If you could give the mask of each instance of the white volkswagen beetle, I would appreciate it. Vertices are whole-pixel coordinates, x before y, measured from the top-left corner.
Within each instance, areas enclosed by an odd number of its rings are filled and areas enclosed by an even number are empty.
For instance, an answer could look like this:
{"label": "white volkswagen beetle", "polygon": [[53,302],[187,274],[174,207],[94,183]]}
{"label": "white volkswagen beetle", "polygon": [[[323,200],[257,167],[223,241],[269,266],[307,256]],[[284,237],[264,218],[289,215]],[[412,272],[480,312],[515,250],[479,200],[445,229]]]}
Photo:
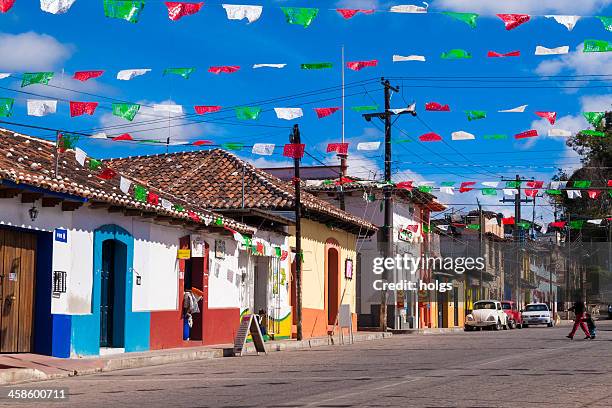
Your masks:
{"label": "white volkswagen beetle", "polygon": [[502,309],[501,301],[491,300],[482,300],[474,303],[472,312],[467,315],[464,327],[465,331],[469,331],[484,327],[490,327],[495,330],[499,330],[502,328],[507,329],[508,325],[507,314]]}

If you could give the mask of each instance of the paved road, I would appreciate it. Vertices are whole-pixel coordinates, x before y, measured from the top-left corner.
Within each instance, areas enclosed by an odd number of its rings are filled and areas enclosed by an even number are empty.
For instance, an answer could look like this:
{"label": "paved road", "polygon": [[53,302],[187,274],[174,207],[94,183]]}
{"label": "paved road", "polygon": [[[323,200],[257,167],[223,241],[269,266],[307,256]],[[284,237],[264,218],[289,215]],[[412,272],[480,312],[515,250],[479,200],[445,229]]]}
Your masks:
{"label": "paved road", "polygon": [[60,404],[16,404],[12,406],[121,407],[247,407],[254,406],[277,407],[359,407],[363,406],[442,407],[610,407],[612,403],[612,322],[600,322],[599,338],[590,342],[578,334],[573,342],[565,338],[568,328],[535,328],[496,332],[478,332],[414,336],[395,336],[391,339],[340,347],[327,347],[257,356],[202,361],[112,372],[103,374],[29,384],[38,387],[69,387],[70,401]]}

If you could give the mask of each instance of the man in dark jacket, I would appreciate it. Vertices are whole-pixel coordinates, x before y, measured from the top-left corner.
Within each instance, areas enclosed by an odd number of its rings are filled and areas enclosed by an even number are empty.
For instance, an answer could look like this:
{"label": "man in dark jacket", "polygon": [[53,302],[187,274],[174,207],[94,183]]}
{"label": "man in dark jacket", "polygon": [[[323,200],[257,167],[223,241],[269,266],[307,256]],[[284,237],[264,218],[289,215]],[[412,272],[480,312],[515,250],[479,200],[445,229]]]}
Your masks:
{"label": "man in dark jacket", "polygon": [[585,339],[590,339],[591,336],[587,327],[583,319],[585,314],[586,308],[584,303],[580,297],[575,302],[573,306],[567,310],[574,311],[575,315],[575,319],[572,331],[570,333],[567,337],[573,339],[574,336],[579,326],[580,326],[586,336]]}

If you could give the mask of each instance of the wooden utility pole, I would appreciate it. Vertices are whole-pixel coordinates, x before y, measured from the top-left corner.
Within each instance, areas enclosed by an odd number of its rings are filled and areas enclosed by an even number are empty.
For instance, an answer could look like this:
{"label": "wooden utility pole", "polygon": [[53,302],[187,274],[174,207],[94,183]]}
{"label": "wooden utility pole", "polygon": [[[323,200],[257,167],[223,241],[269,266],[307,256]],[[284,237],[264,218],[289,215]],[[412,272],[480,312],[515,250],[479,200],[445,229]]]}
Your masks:
{"label": "wooden utility pole", "polygon": [[[482,207],[478,198],[477,199],[477,203],[479,211],[479,247],[480,257],[483,257],[484,231],[483,228],[484,227]],[[483,271],[483,268],[480,271],[480,291],[479,289],[480,297],[479,301],[484,299]]]}
{"label": "wooden utility pole", "polygon": [[[296,157],[294,160],[294,173],[295,203],[295,233],[296,239],[295,248],[296,252],[295,259],[296,300],[297,340],[303,340],[302,323],[302,261],[301,238],[301,192],[300,169],[300,159]],[[301,138],[298,124],[295,124],[292,132],[290,136],[290,143],[297,144],[301,144]]]}

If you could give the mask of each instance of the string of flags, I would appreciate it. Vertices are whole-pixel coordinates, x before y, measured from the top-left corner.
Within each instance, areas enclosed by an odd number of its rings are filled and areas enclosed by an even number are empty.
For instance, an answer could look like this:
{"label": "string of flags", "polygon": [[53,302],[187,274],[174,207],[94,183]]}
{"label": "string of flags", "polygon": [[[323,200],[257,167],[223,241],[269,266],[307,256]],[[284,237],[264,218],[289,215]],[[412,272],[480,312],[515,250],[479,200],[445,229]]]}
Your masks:
{"label": "string of flags", "polygon": [[[440,14],[465,24],[472,29],[477,28],[477,21],[481,17],[478,13],[438,11],[430,12],[428,3],[423,2],[422,5],[393,5],[384,10],[378,9],[340,8],[328,9],[335,12],[344,20],[350,20],[359,14],[366,15],[383,12],[405,14]],[[123,20],[132,23],[138,23],[145,7],[146,0],[102,0],[104,14],[107,18]],[[320,9],[311,7],[294,7],[280,6],[286,23],[307,28],[313,23],[319,14]],[[260,19],[263,13],[263,5],[239,5],[222,3],[221,7],[226,11],[227,20],[245,21],[250,24]],[[199,13],[206,4],[202,2],[173,2],[164,2],[169,20],[176,22],[185,17],[194,15]],[[52,14],[66,14],[77,0],[40,0],[40,10]],[[533,20],[535,16],[527,14],[496,14],[503,24],[507,31],[513,30]],[[571,15],[544,15],[545,19],[551,19],[571,31],[583,16]],[[17,0],[0,0],[0,13],[8,13],[13,7]],[[612,17],[606,16],[594,16],[600,20],[605,30],[612,31]]]}
{"label": "string of flags", "polygon": [[[580,230],[589,224],[593,226],[600,226],[606,222],[608,226],[612,225],[612,217],[605,217],[607,218],[589,219],[584,219],[565,221],[554,221],[548,224],[548,229],[562,230],[566,229],[575,230]],[[496,225],[509,226],[526,230],[531,229],[534,224],[526,220],[517,221],[514,217],[502,217],[499,223],[496,218],[492,218],[486,221],[486,225]],[[444,232],[448,232],[449,228],[459,229],[480,230],[482,226],[478,223],[470,224],[455,222],[448,224],[438,224],[430,226],[423,224],[423,233],[430,233],[433,226]],[[416,227],[410,225],[406,227]]]}

